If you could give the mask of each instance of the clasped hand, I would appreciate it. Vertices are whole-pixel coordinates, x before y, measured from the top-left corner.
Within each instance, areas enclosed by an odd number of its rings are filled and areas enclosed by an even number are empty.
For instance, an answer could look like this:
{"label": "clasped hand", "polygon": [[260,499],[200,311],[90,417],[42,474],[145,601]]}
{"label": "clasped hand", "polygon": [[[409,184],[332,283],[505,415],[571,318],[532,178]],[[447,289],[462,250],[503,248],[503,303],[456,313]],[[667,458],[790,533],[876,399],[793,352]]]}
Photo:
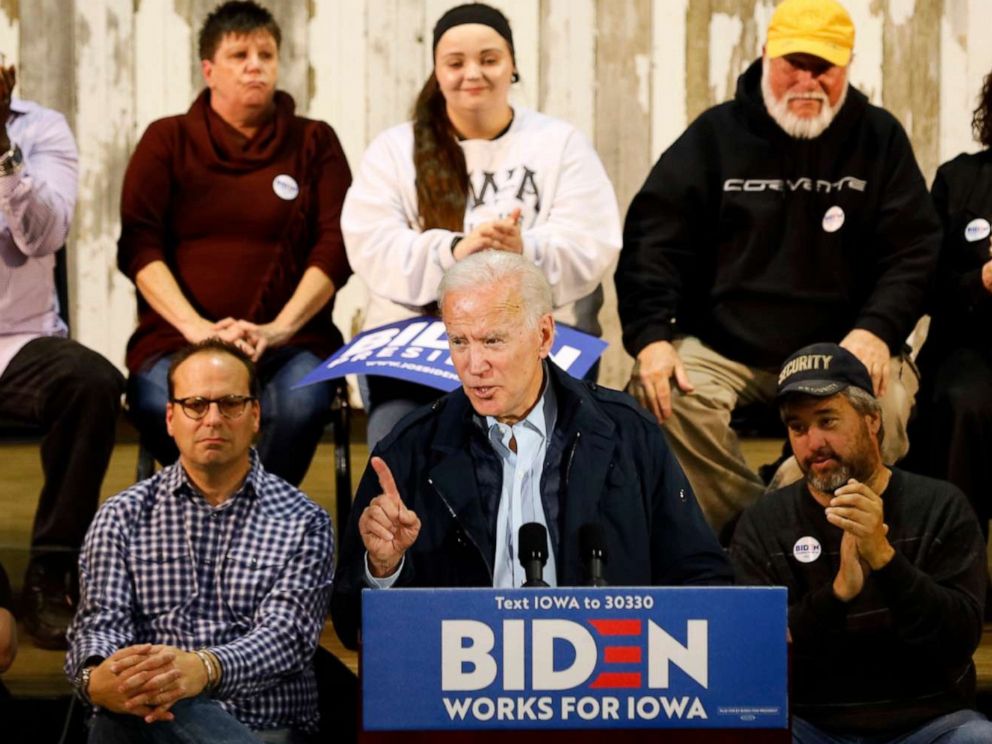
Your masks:
{"label": "clasped hand", "polygon": [[262,324],[256,324],[246,320],[229,317],[213,323],[204,319],[192,332],[186,332],[186,339],[192,344],[214,337],[235,345],[257,362],[267,349],[286,343],[291,334],[273,322]]}
{"label": "clasped hand", "polygon": [[207,685],[206,669],[196,654],[166,645],[141,644],[120,649],[92,670],[88,692],[93,704],[117,713],[141,716],[147,723],[175,720],[170,709],[178,700],[197,696]]}

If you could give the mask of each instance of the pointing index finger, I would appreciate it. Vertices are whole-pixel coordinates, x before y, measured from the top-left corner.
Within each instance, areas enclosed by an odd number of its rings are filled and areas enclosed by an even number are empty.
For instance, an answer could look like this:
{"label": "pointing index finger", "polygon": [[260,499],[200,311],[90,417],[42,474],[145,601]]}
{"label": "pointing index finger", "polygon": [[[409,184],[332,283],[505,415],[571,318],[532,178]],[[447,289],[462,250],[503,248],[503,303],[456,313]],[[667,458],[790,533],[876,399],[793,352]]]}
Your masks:
{"label": "pointing index finger", "polygon": [[371,464],[376,473],[384,495],[402,502],[399,492],[392,474],[386,462],[381,457],[372,457]]}

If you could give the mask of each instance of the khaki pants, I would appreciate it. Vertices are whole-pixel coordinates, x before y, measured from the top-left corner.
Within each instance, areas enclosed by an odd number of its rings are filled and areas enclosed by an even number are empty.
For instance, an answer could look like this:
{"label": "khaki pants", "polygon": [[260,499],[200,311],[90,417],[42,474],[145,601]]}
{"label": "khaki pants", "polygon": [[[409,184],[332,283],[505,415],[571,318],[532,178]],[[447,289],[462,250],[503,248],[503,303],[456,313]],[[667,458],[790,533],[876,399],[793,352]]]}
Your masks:
{"label": "khaki pants", "polygon": [[[731,414],[736,407],[753,403],[774,404],[777,381],[777,374],[735,362],[720,355],[694,337],[687,337],[674,342],[695,391],[690,394],[682,394],[673,383],[672,415],[663,427],[667,439],[691,483],[698,501],[709,523],[718,534],[727,522],[752,503],[765,491],[765,484],[745,463],[736,432],[730,426]],[[911,362],[902,357],[892,357],[886,393],[880,400],[885,434],[882,449],[884,461],[890,465],[905,455],[909,446],[906,427],[918,387],[918,375]],[[776,488],[799,480],[802,475],[793,457],[778,470],[772,482]]]}

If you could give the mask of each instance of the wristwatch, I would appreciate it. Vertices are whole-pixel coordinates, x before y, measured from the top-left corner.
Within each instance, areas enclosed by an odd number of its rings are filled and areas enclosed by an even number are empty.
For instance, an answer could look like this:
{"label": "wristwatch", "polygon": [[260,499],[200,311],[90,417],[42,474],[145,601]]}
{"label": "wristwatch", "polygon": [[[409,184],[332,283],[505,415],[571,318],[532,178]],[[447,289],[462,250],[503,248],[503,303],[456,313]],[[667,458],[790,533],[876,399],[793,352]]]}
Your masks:
{"label": "wristwatch", "polygon": [[12,143],[10,149],[6,152],[0,155],[0,176],[5,176],[12,175],[20,171],[23,166],[23,155],[21,149],[16,143]]}
{"label": "wristwatch", "polygon": [[91,676],[94,666],[84,666],[78,673],[74,682],[75,691],[77,695],[82,701],[88,705],[92,705],[88,690]]}

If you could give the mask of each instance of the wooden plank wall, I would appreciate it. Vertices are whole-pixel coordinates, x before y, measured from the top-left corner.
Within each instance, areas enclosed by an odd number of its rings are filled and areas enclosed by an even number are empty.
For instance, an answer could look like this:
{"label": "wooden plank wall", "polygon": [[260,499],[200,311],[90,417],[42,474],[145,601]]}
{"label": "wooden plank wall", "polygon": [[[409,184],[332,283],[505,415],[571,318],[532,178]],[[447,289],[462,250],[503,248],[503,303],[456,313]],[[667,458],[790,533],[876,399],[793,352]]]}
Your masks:
{"label": "wooden plank wall", "polygon": [[[80,195],[71,242],[72,308],[75,336],[120,364],[134,318],[133,288],[115,269],[119,190],[126,161],[144,127],[155,118],[185,110],[200,87],[196,33],[213,0],[0,0],[0,50],[19,65],[20,94],[63,111],[74,128],[81,153]],[[732,95],[737,76],[759,52],[774,0],[495,0],[513,23],[521,78],[513,99],[572,121],[594,141],[617,190],[622,211],[660,153],[703,109]],[[453,0],[265,0],[283,27],[281,79],[301,110],[333,124],[354,168],[369,140],[384,128],[407,118],[414,97],[430,69],[431,26]],[[977,149],[970,136],[970,112],[983,77],[992,66],[992,0],[846,0],[858,30],[851,80],[905,123],[928,180],[939,163],[964,150]],[[621,350],[611,281],[602,319],[611,348],[604,363],[603,381],[620,387],[631,363]],[[358,322],[366,290],[354,279],[341,293],[336,317],[347,334]]]}

